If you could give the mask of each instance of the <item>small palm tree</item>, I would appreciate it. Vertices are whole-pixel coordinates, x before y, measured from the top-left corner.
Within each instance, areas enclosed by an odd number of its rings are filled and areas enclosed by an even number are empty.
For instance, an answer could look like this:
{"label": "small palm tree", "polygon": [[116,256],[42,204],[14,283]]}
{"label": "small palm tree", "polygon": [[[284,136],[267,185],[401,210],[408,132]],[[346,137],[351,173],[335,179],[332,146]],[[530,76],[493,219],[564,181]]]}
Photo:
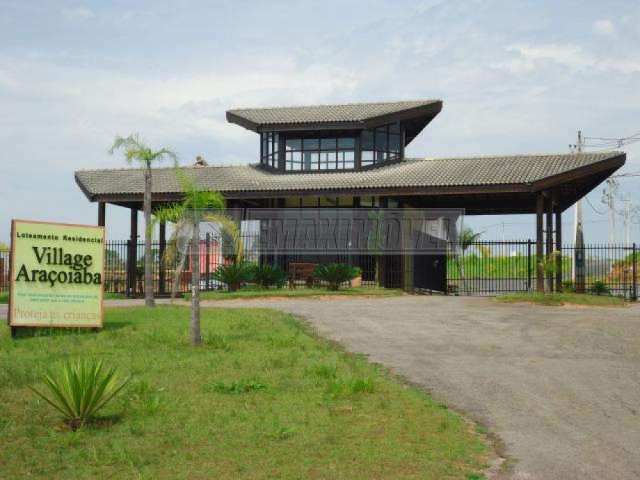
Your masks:
{"label": "small palm tree", "polygon": [[144,277],[144,283],[145,305],[152,308],[155,304],[154,299],[152,269],[152,226],[151,219],[152,197],[152,165],[166,159],[172,159],[175,163],[177,160],[177,155],[171,150],[164,148],[155,151],[142,142],[138,134],[133,134],[127,137],[116,136],[113,144],[109,151],[110,155],[119,150],[124,150],[126,162],[130,164],[135,162],[140,164],[144,169],[144,189],[143,206],[145,221]]}
{"label": "small palm tree", "polygon": [[217,223],[225,230],[233,245],[234,254],[236,261],[241,261],[243,256],[243,245],[239,230],[234,222],[224,214],[225,203],[224,198],[219,192],[201,190],[195,179],[186,169],[176,168],[176,177],[184,193],[184,198],[181,202],[158,209],[154,214],[156,221],[173,222],[176,226],[166,252],[166,258],[179,258],[179,262],[174,274],[171,298],[175,298],[179,281],[189,255],[192,270],[191,281],[191,338],[194,345],[202,344],[200,325],[200,223],[204,221]]}
{"label": "small palm tree", "polygon": [[458,241],[458,245],[462,255],[456,255],[455,258],[459,272],[463,290],[466,290],[466,286],[464,268],[464,257],[465,253],[481,236],[484,232],[475,232],[469,227],[464,227],[460,233]]}

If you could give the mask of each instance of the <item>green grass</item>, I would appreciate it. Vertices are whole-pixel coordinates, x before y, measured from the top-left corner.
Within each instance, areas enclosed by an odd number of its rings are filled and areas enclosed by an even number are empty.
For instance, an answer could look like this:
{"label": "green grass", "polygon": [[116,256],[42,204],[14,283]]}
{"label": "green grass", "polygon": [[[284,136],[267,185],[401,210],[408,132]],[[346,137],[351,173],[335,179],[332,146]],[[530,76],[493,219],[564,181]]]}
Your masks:
{"label": "green grass", "polygon": [[515,293],[513,294],[506,294],[497,296],[496,300],[500,302],[509,303],[517,303],[524,302],[549,306],[558,306],[567,304],[574,305],[597,306],[606,306],[621,307],[625,306],[625,302],[621,297],[607,296],[599,296],[587,294],[565,293],[551,293],[547,294],[533,293]]}
{"label": "green grass", "polygon": [[[300,297],[314,297],[330,295],[333,296],[395,296],[402,295],[403,291],[399,289],[391,289],[367,287],[345,288],[335,291],[331,291],[325,288],[307,288],[305,287],[293,289],[284,288],[280,289],[266,289],[254,287],[246,287],[242,289],[234,292],[222,291],[217,291],[201,292],[201,299],[206,300],[218,300],[246,298],[285,297],[283,298]],[[185,296],[190,299],[190,294]]]}
{"label": "green grass", "polygon": [[0,292],[0,304],[7,304],[8,302],[9,292]]}
{"label": "green grass", "polygon": [[[529,260],[526,255],[484,257],[472,252],[459,259],[464,269],[464,275],[466,279],[477,278],[527,278],[527,275],[535,276],[536,266],[536,257],[534,253]],[[447,270],[449,280],[460,280],[460,272],[458,262],[450,256],[447,261]],[[562,265],[563,271],[567,272],[571,271],[572,258],[564,256],[562,258]]]}
{"label": "green grass", "polygon": [[[0,446],[0,478],[65,478],[219,479],[382,478],[460,479],[479,478],[490,452],[474,427],[418,389],[403,384],[362,357],[344,353],[329,342],[316,338],[290,315],[267,309],[202,309],[203,347],[191,347],[188,341],[188,308],[159,306],[152,310],[141,307],[106,309],[105,328],[101,332],[41,331],[12,341],[7,328],[0,329]],[[118,367],[120,374],[134,377],[120,396],[104,410],[102,419],[74,433],[67,429],[56,412],[30,392],[27,385],[38,385],[45,368],[79,356],[96,357]]]}

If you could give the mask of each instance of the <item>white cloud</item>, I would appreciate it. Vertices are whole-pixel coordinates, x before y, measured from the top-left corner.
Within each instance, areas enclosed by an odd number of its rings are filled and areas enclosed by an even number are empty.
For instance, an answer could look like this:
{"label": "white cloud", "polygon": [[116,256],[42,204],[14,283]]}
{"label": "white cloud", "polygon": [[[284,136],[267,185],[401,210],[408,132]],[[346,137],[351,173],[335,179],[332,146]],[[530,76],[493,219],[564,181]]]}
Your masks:
{"label": "white cloud", "polygon": [[495,62],[493,66],[517,74],[530,72],[549,63],[563,66],[573,71],[586,71],[602,73],[615,73],[628,74],[640,72],[640,57],[599,57],[576,45],[544,44],[539,45],[515,44],[507,47],[507,51],[519,55],[505,62]]}
{"label": "white cloud", "polygon": [[593,23],[593,28],[596,33],[603,35],[611,35],[615,32],[615,28],[613,22],[608,19],[599,19]]}

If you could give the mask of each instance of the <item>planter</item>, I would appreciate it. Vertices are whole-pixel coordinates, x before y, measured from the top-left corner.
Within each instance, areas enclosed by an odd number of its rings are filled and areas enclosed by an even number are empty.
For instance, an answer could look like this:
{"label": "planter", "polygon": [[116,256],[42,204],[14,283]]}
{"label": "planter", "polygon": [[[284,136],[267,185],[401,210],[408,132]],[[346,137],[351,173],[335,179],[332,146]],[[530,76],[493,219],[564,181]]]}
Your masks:
{"label": "planter", "polygon": [[362,276],[358,276],[350,281],[350,286],[353,288],[357,288],[362,286]]}

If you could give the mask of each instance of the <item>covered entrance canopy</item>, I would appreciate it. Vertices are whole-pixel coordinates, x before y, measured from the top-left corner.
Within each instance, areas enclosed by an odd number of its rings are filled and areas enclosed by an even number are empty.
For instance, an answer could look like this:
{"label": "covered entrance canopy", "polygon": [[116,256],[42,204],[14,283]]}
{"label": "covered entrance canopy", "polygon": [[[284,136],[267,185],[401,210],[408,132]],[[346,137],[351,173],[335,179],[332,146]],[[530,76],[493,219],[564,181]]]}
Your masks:
{"label": "covered entrance canopy", "polygon": [[[463,208],[468,215],[536,213],[536,253],[540,258],[554,249],[561,245],[561,213],[598,185],[625,163],[626,155],[621,152],[600,152],[593,153],[472,157],[468,158],[406,159],[366,170],[278,174],[256,165],[230,166],[194,166],[195,177],[203,188],[222,192],[230,207],[257,207],[294,206],[287,199],[319,199],[329,197],[349,199],[350,206],[358,206],[363,198],[377,197],[382,207],[391,198],[401,207],[438,208]],[[89,200],[99,204],[98,224],[104,224],[106,203],[130,208],[132,213],[131,236],[137,238],[137,211],[141,209],[144,186],[143,171],[138,169],[79,170],[75,174],[76,182]],[[183,196],[172,168],[153,170],[153,200],[155,204],[178,201]],[[537,288],[543,288],[543,273],[538,269]],[[164,227],[161,225],[161,244],[164,240]]]}

